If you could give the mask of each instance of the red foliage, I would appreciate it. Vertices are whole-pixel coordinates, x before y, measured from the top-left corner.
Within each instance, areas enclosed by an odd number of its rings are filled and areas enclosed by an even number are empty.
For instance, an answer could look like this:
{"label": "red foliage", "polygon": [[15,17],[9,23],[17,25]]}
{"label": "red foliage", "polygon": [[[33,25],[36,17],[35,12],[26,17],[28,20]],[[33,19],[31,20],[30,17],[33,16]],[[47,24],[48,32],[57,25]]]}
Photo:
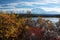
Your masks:
{"label": "red foliage", "polygon": [[30,27],[28,30],[29,33],[26,33],[27,36],[32,37],[30,36],[35,36],[37,38],[35,39],[41,40],[39,39],[43,38],[43,30],[39,28],[34,27]]}

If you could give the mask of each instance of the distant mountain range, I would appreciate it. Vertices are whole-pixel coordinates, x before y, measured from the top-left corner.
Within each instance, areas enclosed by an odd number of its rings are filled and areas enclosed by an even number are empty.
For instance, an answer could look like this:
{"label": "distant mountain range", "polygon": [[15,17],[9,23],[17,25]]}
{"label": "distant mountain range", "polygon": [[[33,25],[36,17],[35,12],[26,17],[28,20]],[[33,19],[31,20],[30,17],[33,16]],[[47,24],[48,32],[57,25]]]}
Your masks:
{"label": "distant mountain range", "polygon": [[50,12],[46,12],[46,14],[60,14],[59,12],[53,11],[48,11]]}
{"label": "distant mountain range", "polygon": [[34,14],[60,14],[59,12],[53,11],[48,11],[48,12],[42,9],[36,8],[34,9],[33,9],[30,11]]}
{"label": "distant mountain range", "polygon": [[33,9],[30,11],[34,14],[45,14],[47,12],[42,9],[36,8],[34,9]]}
{"label": "distant mountain range", "polygon": [[[51,14],[53,15],[57,14],[55,15],[59,14],[60,16],[60,12],[52,11],[48,11],[48,12],[42,9],[38,8],[34,8],[31,10],[31,14],[45,14],[43,15],[47,14],[46,15],[50,14],[51,16]],[[13,11],[13,13],[16,12],[14,13],[20,14],[21,13],[26,14],[27,11],[25,10],[26,11],[23,10],[21,11]],[[12,11],[7,11],[9,13]]]}

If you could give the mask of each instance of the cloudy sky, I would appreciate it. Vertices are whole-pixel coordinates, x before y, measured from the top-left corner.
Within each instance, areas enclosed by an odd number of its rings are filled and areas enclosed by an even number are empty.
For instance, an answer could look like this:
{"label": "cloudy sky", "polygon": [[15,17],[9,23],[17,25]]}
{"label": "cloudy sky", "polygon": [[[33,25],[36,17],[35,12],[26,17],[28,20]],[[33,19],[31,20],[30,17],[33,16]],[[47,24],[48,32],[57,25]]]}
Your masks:
{"label": "cloudy sky", "polygon": [[[0,0],[0,11],[15,11],[15,12],[18,12],[19,11],[19,12],[25,12],[29,10],[29,11],[35,10],[36,11],[35,9],[45,10],[42,12],[47,11],[48,12],[48,11],[55,11],[55,12],[60,12],[60,0]],[[38,10],[37,11],[38,11]]]}

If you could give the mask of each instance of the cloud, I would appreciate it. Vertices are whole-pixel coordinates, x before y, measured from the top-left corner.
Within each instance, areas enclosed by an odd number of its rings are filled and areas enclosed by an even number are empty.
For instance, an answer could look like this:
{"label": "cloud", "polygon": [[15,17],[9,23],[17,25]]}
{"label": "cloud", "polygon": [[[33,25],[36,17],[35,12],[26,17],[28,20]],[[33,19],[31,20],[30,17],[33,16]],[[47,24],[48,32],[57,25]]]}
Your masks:
{"label": "cloud", "polygon": [[[43,10],[45,10],[45,11],[57,11],[57,12],[60,12],[59,10],[60,10],[60,4],[59,4],[60,1],[59,0],[33,0],[33,1],[32,0],[26,1],[26,0],[24,0],[24,1],[20,0],[19,2],[13,2],[11,1],[11,3],[7,3],[7,4],[0,4],[0,10],[2,10],[2,11],[23,11],[24,10],[24,11],[30,10],[31,11],[33,8],[42,8]],[[25,1],[25,2],[24,2]]]}
{"label": "cloud", "polygon": [[[43,1],[39,0],[37,1],[39,2],[50,3],[56,3],[56,4],[60,2],[60,0],[41,0]],[[34,0],[36,1],[38,0]]]}
{"label": "cloud", "polygon": [[50,8],[55,7],[60,7],[60,5],[59,4],[49,3],[44,3],[40,2],[42,3],[38,2],[21,2],[17,3],[13,3],[5,4],[1,4],[0,9],[5,9],[10,8],[8,9],[13,8],[33,8],[46,7],[52,7]]}
{"label": "cloud", "polygon": [[[14,9],[22,8],[25,9],[23,8],[28,9],[29,8],[30,10],[30,6],[32,9],[34,6],[34,4],[43,4],[45,3],[33,2],[17,2],[19,3],[14,3],[2,4],[0,5],[0,9],[7,9],[5,10],[10,9]],[[17,5],[17,8],[16,7]]]}
{"label": "cloud", "polygon": [[[5,4],[1,4],[3,8],[4,5],[4,7],[8,7],[8,6],[12,7],[19,6],[17,7],[23,6],[25,6],[28,7],[26,6],[35,7],[43,6],[48,7],[53,7],[58,6],[60,5],[55,3],[58,3],[57,0],[40,0],[39,2],[39,0],[36,2],[18,2]],[[35,1],[36,1],[37,0],[35,0]]]}
{"label": "cloud", "polygon": [[[17,6],[19,6],[19,7],[22,6],[24,8],[26,6],[28,8],[29,7],[35,8],[35,7],[60,7],[60,4],[54,3],[49,1],[48,2],[19,2],[19,3],[17,3]],[[20,5],[20,6],[19,5]],[[24,7],[23,6],[24,6]]]}
{"label": "cloud", "polygon": [[42,7],[42,9],[44,9],[46,11],[53,11],[60,12],[60,8],[54,8]]}
{"label": "cloud", "polygon": [[0,4],[7,4],[11,3],[20,2],[22,0],[0,0]]}

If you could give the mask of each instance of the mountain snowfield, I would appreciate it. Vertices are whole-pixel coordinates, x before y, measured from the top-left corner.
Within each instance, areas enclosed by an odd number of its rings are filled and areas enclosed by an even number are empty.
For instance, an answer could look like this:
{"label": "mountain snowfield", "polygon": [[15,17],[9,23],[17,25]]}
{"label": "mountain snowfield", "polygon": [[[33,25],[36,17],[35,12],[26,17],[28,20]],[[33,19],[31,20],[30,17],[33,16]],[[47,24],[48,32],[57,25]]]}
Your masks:
{"label": "mountain snowfield", "polygon": [[46,11],[40,8],[34,8],[36,9],[32,9],[31,12],[35,14],[60,14],[60,12],[57,12],[53,10],[54,11]]}
{"label": "mountain snowfield", "polygon": [[32,9],[28,9],[24,10],[26,9],[19,10],[21,9],[16,10],[18,9],[10,10],[3,10],[5,13],[5,11],[9,13],[12,11],[13,12],[18,13],[16,14],[24,13],[24,14],[28,11],[30,11],[32,15],[33,14],[54,14],[52,15],[56,14],[60,14],[60,12],[54,11],[55,10],[51,11],[47,11],[41,8],[33,8]]}

